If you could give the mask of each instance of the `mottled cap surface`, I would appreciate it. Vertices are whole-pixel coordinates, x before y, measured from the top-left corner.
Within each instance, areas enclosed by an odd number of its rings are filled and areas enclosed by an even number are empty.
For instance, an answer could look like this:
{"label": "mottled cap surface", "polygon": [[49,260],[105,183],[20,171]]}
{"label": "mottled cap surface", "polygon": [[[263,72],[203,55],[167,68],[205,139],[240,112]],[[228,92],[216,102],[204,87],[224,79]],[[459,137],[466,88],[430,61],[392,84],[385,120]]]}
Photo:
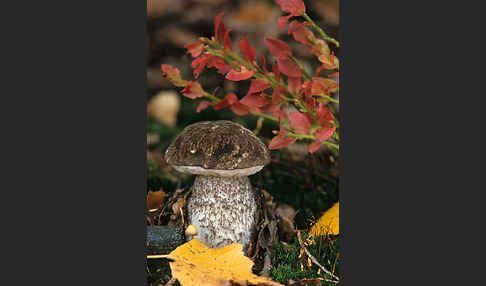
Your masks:
{"label": "mottled cap surface", "polygon": [[[214,174],[209,173],[209,175],[225,175],[223,170],[233,170],[227,174],[247,175],[248,172],[254,173],[258,171],[271,161],[268,149],[262,141],[252,132],[241,125],[230,121],[205,121],[196,123],[188,126],[175,138],[166,151],[165,156],[166,163],[173,165],[178,170],[186,173],[199,174],[205,174],[206,170],[212,170]],[[239,169],[246,169],[249,171],[244,171],[237,174]]]}

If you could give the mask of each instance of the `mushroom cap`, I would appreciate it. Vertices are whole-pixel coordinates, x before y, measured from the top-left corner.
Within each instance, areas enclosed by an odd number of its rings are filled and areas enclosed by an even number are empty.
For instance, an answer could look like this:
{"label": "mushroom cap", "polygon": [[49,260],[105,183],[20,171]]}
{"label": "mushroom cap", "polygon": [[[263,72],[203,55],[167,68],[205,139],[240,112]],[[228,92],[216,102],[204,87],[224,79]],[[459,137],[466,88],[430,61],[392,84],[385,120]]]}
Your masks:
{"label": "mushroom cap", "polygon": [[261,170],[264,166],[270,162],[270,157],[269,152],[265,144],[249,130],[245,128],[240,124],[224,120],[218,121],[206,121],[200,122],[187,126],[174,140],[167,149],[164,157],[166,162],[171,165],[179,172],[193,174],[229,177],[238,176],[247,176],[255,173]]}

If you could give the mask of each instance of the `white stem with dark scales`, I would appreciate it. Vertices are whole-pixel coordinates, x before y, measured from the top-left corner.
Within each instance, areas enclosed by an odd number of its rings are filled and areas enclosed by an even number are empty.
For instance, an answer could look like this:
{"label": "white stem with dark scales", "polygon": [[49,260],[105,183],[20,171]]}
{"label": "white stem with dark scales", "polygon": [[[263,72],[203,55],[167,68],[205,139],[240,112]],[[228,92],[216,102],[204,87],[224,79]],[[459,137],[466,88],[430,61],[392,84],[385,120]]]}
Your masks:
{"label": "white stem with dark scales", "polygon": [[236,177],[197,176],[191,189],[191,194],[188,203],[188,214],[190,222],[197,228],[198,232],[197,238],[206,245],[210,247],[216,248],[225,246],[235,242],[243,244],[245,248],[248,246],[254,226],[254,218],[257,205],[254,192],[248,177],[244,176]]}

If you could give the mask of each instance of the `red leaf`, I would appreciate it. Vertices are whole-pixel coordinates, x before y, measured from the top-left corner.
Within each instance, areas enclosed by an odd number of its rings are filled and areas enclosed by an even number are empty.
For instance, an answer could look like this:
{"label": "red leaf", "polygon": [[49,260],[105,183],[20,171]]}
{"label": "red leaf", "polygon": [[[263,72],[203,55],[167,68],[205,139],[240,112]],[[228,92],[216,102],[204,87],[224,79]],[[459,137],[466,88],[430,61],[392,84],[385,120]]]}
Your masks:
{"label": "red leaf", "polygon": [[264,106],[268,104],[268,102],[266,98],[265,99],[265,94],[259,95],[252,94],[248,94],[240,100],[241,103],[251,108],[259,108]]}
{"label": "red leaf", "polygon": [[301,87],[301,78],[300,76],[298,77],[288,77],[288,85],[289,89],[292,93],[296,94],[300,91]]}
{"label": "red leaf", "polygon": [[238,81],[245,80],[250,78],[254,75],[255,71],[249,71],[245,66],[241,66],[240,69],[240,71],[233,69],[229,72],[226,74],[226,78],[233,81]]}
{"label": "red leaf", "polygon": [[210,67],[215,67],[218,69],[218,73],[223,74],[225,74],[229,72],[232,68],[231,66],[225,63],[224,59],[216,56],[212,56],[212,54],[208,59],[206,65],[207,67],[212,68]]}
{"label": "red leaf", "polygon": [[251,45],[249,42],[248,36],[246,36],[238,42],[238,47],[240,51],[245,57],[246,60],[250,62],[253,62],[255,59],[255,49]]}
{"label": "red leaf", "polygon": [[185,86],[186,82],[182,80],[180,72],[178,69],[166,64],[161,64],[161,69],[163,74],[172,84],[176,86],[181,87]]}
{"label": "red leaf", "polygon": [[297,21],[292,21],[289,26],[288,33],[288,34],[292,34],[292,35],[296,41],[306,46],[312,47],[313,46],[311,42],[310,43],[309,38],[314,40],[315,38],[313,33],[307,28],[304,25]]}
{"label": "red leaf", "polygon": [[193,73],[196,79],[197,79],[211,57],[211,55],[207,53],[205,53],[199,57],[194,59],[191,64],[191,66],[193,69]]}
{"label": "red leaf", "polygon": [[272,139],[269,145],[269,148],[270,150],[279,149],[286,147],[292,144],[296,141],[296,138],[287,136],[280,134],[272,138]]}
{"label": "red leaf", "polygon": [[204,92],[201,86],[198,82],[191,81],[190,80],[182,91],[181,91],[185,97],[187,97],[193,99],[199,98],[204,96]]}
{"label": "red leaf", "polygon": [[324,68],[327,69],[331,70],[334,69],[339,69],[339,62],[338,58],[334,56],[334,54],[327,55],[323,54],[318,57],[318,58],[321,63],[323,63]]}
{"label": "red leaf", "polygon": [[316,142],[318,141],[314,142],[308,145],[308,152],[313,153],[319,149],[322,145],[322,142]]}
{"label": "red leaf", "polygon": [[278,59],[287,59],[292,55],[290,47],[284,42],[280,40],[277,39],[265,38],[264,41],[265,44],[271,54]]}
{"label": "red leaf", "polygon": [[249,108],[245,105],[239,102],[236,102],[230,105],[230,109],[236,114],[242,116],[240,115],[245,115],[249,113]]}
{"label": "red leaf", "polygon": [[280,82],[280,70],[278,66],[278,64],[273,64],[272,66],[272,70],[275,76],[276,81],[279,82]]}
{"label": "red leaf", "polygon": [[262,66],[265,74],[268,72],[266,66],[266,59],[263,53],[261,56],[261,58]]}
{"label": "red leaf", "polygon": [[338,84],[336,81],[331,79],[319,77],[313,77],[312,82],[312,95],[318,95],[322,93],[326,94],[326,96],[330,92],[334,92],[337,90]]}
{"label": "red leaf", "polygon": [[280,71],[289,77],[300,77],[302,76],[302,72],[294,61],[290,59],[279,58],[277,61]]}
{"label": "red leaf", "polygon": [[316,141],[321,142],[325,141],[333,134],[336,129],[336,126],[331,126],[333,127],[323,127],[316,130],[314,135],[316,139]]}
{"label": "red leaf", "polygon": [[203,100],[202,99],[196,109],[196,110],[198,113],[202,111],[203,110],[207,109],[208,107],[213,105],[213,103],[209,101]]}
{"label": "red leaf", "polygon": [[322,55],[327,56],[331,55],[330,54],[330,49],[327,43],[321,39],[318,39],[314,38],[314,44],[311,49],[310,52],[314,55],[318,57]]}
{"label": "red leaf", "polygon": [[221,21],[218,33],[219,33],[219,36],[222,41],[224,41],[224,37],[226,33],[227,30],[225,25],[224,22]]}
{"label": "red leaf", "polygon": [[289,115],[290,127],[298,134],[308,134],[310,131],[310,123],[308,119],[304,114],[297,112],[290,112]]}
{"label": "red leaf", "polygon": [[214,33],[215,41],[219,40],[218,39],[218,32],[221,21],[223,14],[223,12],[219,12],[221,13],[218,13],[215,19],[214,26]]}
{"label": "red leaf", "polygon": [[229,93],[223,99],[213,106],[214,110],[217,110],[222,109],[229,106],[238,101],[238,100],[237,96],[233,93]]}
{"label": "red leaf", "polygon": [[318,109],[316,113],[316,121],[320,126],[325,127],[330,125],[331,124],[330,122],[334,120],[334,117],[327,107],[322,103],[320,103]]}
{"label": "red leaf", "polygon": [[232,45],[232,41],[229,33],[230,33],[231,30],[229,29],[228,28],[225,32],[223,39],[223,44],[224,48],[228,49],[232,51],[233,50]]}
{"label": "red leaf", "polygon": [[292,15],[288,15],[290,16],[280,16],[278,19],[278,26],[279,30],[282,30],[287,24],[290,17],[292,17]]}
{"label": "red leaf", "polygon": [[265,90],[271,87],[271,84],[266,81],[267,80],[261,79],[254,79],[251,81],[250,90],[249,88],[248,94],[251,94],[263,92]]}
{"label": "red leaf", "polygon": [[280,94],[281,92],[280,88],[275,88],[272,94],[272,104],[277,105],[283,102],[284,101],[284,97],[283,99]]}
{"label": "red leaf", "polygon": [[187,52],[191,54],[193,58],[194,57],[198,57],[201,54],[203,50],[204,44],[200,42],[196,42],[191,44],[185,46],[185,47],[187,50]]}
{"label": "red leaf", "polygon": [[276,4],[280,7],[283,12],[287,12],[290,13],[295,16],[299,16],[301,14],[297,13],[300,11],[304,13],[305,13],[306,9],[303,1],[301,0],[275,0]]}

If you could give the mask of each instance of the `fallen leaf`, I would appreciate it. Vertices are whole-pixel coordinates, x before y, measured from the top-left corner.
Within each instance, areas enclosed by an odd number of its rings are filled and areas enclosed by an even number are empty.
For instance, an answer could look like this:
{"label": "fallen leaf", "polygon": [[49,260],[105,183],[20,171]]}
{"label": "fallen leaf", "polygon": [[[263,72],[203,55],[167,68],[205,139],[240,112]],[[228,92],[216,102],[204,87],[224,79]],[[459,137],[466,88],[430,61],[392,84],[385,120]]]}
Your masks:
{"label": "fallen leaf", "polygon": [[168,195],[164,192],[161,190],[157,191],[149,191],[147,195],[147,210],[151,211],[156,210],[162,207],[162,205],[166,197],[168,197]]}
{"label": "fallen leaf", "polygon": [[192,240],[180,246],[167,255],[161,255],[160,257],[167,258],[174,261],[169,262],[173,277],[177,279],[182,286],[187,286],[196,285],[200,286],[211,285],[228,285],[235,283],[242,285],[255,284],[259,285],[282,286],[282,284],[272,281],[265,277],[254,275],[252,272],[253,262],[243,254],[243,245],[236,243],[220,248],[209,248],[197,239]]}
{"label": "fallen leaf", "polygon": [[336,202],[330,209],[325,212],[317,222],[311,229],[309,233],[314,236],[321,236],[329,234],[335,235],[339,235],[339,202]]}

